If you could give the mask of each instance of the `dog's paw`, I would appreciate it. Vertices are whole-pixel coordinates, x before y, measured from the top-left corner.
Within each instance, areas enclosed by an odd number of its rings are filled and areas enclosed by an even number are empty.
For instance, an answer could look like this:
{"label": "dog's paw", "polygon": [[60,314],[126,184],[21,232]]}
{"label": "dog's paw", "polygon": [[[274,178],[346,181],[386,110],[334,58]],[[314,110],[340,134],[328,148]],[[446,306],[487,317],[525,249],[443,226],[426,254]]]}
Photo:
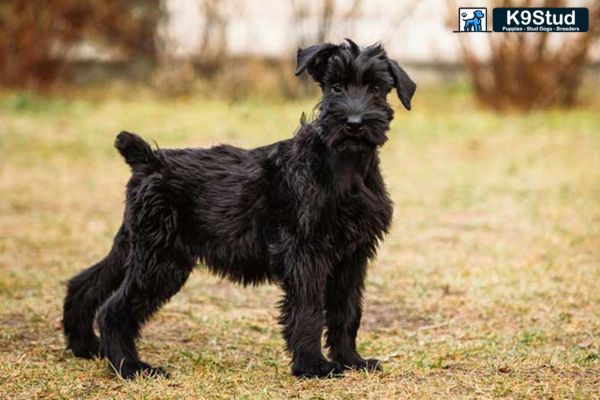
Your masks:
{"label": "dog's paw", "polygon": [[158,378],[156,377],[170,378],[170,374],[164,368],[160,367],[153,367],[146,363],[139,361],[141,362],[125,362],[117,369],[115,369],[116,373],[124,379],[134,379],[140,377],[145,377]]}
{"label": "dog's paw", "polygon": [[343,367],[338,363],[329,361],[324,359],[300,362],[293,363],[292,370],[293,375],[297,377],[314,378],[337,377],[341,376],[343,373]]}
{"label": "dog's paw", "polygon": [[338,360],[342,366],[346,369],[361,370],[370,372],[381,371],[382,369],[382,364],[380,360],[376,359],[364,359],[361,357],[354,357],[349,360]]}
{"label": "dog's paw", "polygon": [[350,367],[354,369],[367,371],[369,372],[382,371],[382,364],[380,360],[376,359],[363,359],[358,362],[355,363]]}

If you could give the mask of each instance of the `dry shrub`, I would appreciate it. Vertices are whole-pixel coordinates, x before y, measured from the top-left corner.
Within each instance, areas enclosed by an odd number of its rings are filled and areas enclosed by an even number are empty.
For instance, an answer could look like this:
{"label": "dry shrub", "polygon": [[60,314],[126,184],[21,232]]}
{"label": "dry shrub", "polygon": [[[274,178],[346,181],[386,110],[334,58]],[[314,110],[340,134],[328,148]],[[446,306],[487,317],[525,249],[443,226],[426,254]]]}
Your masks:
{"label": "dry shrub", "polygon": [[198,61],[204,69],[210,69],[215,70],[221,68],[226,61],[228,56],[227,28],[231,17],[235,14],[234,4],[228,0],[200,0],[199,2],[204,21],[201,38]]}
{"label": "dry shrub", "polygon": [[152,86],[159,91],[162,95],[175,97],[189,95],[193,93],[195,88],[196,72],[193,63],[187,60],[168,59],[170,60],[162,60],[153,71],[151,79]]}
{"label": "dry shrub", "polygon": [[[588,59],[589,48],[600,36],[600,25],[595,22],[600,21],[600,0],[592,0],[590,4],[590,31],[586,33],[493,33],[488,35],[490,50],[490,60],[484,60],[476,54],[470,45],[468,34],[460,35],[464,63],[470,76],[475,94],[482,104],[497,110],[514,109],[526,110],[553,107],[570,107],[576,103],[578,90],[581,85]],[[562,7],[568,5],[565,0],[523,0],[519,1],[507,0],[494,1],[494,7]],[[553,43],[551,39],[561,39],[560,43]]]}
{"label": "dry shrub", "polygon": [[135,0],[131,1],[109,0],[52,0],[40,1],[2,0],[0,6],[0,84],[13,87],[42,88],[53,82],[63,70],[69,53],[76,45],[86,42],[111,49],[116,49],[130,56],[154,58],[156,51],[154,37],[155,28],[161,15],[160,0]]}
{"label": "dry shrub", "polygon": [[300,80],[293,73],[295,65],[292,61],[254,57],[233,57],[228,59],[227,63],[210,77],[211,83],[216,95],[233,100],[242,100],[253,96],[291,98],[306,94]]}

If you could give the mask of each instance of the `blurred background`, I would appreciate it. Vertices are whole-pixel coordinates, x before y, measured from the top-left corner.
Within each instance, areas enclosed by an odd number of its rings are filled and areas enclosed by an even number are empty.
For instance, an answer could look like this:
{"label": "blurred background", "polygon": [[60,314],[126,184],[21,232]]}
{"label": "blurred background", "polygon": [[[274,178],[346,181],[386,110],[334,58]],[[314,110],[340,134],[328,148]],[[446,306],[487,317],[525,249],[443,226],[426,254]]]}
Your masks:
{"label": "blurred background", "polygon": [[573,4],[590,7],[591,30],[588,34],[480,35],[454,34],[458,6],[469,6],[466,1],[409,0],[401,1],[375,0],[293,0],[283,1],[195,0],[109,1],[51,0],[42,3],[5,0],[0,6],[3,35],[0,41],[0,84],[11,88],[47,90],[62,84],[102,86],[116,82],[145,85],[160,91],[164,95],[207,94],[232,99],[241,99],[247,96],[276,94],[288,98],[304,95],[314,87],[290,74],[297,48],[327,41],[338,42],[347,36],[364,45],[381,42],[391,55],[407,66],[420,84],[452,83],[467,76],[479,101],[495,108],[530,108],[574,105],[578,99],[578,91],[586,77],[598,76],[600,58],[599,27],[593,22],[600,17],[598,1],[504,1],[493,5],[480,1],[479,6],[503,6],[535,6],[558,7]]}
{"label": "blurred background", "polygon": [[[105,398],[109,391],[125,398],[493,398],[597,398],[600,367],[600,28],[600,0],[402,0],[103,0],[0,0],[0,398]],[[60,325],[65,280],[105,255],[121,219],[124,187],[130,172],[112,146],[117,131],[132,130],[164,147],[210,146],[221,142],[250,148],[291,137],[303,111],[311,113],[320,95],[308,76],[294,77],[295,49],[324,41],[341,42],[346,36],[365,46],[379,41],[419,85],[410,112],[404,110],[393,92],[389,97],[396,111],[387,143],[381,150],[382,168],[395,208],[393,227],[370,268],[359,351],[385,360],[385,373],[367,376],[356,372],[341,380],[313,382],[292,380],[276,321],[277,287],[241,288],[213,277],[200,267],[180,293],[144,328],[141,352],[151,364],[165,363],[175,381],[142,381],[126,384],[113,378],[102,361],[75,360],[64,348]],[[493,7],[510,6],[589,7],[589,33],[457,34],[458,7]]]}

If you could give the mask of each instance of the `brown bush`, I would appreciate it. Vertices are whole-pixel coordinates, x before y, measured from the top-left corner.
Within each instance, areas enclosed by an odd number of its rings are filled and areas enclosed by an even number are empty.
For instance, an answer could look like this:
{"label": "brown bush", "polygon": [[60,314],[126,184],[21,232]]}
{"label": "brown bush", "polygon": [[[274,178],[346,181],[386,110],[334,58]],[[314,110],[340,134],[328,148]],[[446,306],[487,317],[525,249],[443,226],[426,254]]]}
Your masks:
{"label": "brown bush", "polygon": [[253,96],[280,98],[294,98],[302,95],[315,93],[314,84],[311,92],[304,91],[301,87],[302,83],[293,73],[295,66],[294,62],[285,60],[254,57],[230,57],[225,65],[213,74],[210,79],[211,87],[218,95],[234,101],[246,99]]}
{"label": "brown bush", "polygon": [[132,1],[110,0],[47,0],[39,1],[3,0],[0,5],[0,84],[5,86],[37,88],[46,86],[55,80],[63,70],[69,52],[78,44],[86,42],[119,50],[129,55],[154,58],[156,54],[154,35],[156,26],[161,16],[160,0],[138,0]]}
{"label": "brown bush", "polygon": [[[590,4],[590,32],[567,34],[559,33],[494,33],[487,35],[491,52],[489,60],[483,60],[474,53],[469,41],[469,35],[460,35],[463,59],[471,80],[475,94],[483,105],[499,110],[514,108],[524,110],[552,107],[570,107],[576,103],[578,90],[581,85],[590,47],[600,36],[600,25],[596,23],[600,18],[600,0],[592,0]],[[562,0],[544,0],[540,1],[530,0],[501,0],[493,2],[495,7],[562,7],[568,4]],[[559,35],[562,40],[558,45],[549,41],[550,35]]]}

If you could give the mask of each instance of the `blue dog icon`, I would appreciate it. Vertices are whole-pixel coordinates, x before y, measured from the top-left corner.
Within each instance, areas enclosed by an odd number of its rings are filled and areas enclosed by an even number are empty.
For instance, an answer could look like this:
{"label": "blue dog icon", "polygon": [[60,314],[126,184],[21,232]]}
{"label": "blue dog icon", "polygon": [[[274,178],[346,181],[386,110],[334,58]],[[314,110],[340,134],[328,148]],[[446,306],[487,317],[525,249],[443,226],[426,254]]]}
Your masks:
{"label": "blue dog icon", "polygon": [[[464,30],[465,31],[475,31],[479,32],[482,31],[481,19],[484,17],[484,13],[480,10],[475,10],[473,13],[473,18],[464,20],[465,21]],[[465,17],[467,13],[463,13],[462,16]]]}

